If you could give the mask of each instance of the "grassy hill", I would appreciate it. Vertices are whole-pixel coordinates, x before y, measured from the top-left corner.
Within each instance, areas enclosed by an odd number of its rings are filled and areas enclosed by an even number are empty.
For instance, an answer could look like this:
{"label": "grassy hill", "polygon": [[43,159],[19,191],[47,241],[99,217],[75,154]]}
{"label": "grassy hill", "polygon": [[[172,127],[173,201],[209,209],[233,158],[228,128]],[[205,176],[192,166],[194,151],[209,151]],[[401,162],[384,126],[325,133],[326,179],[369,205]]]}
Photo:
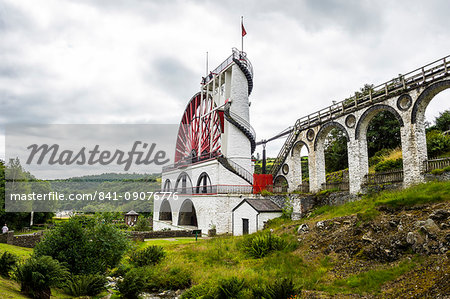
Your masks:
{"label": "grassy hill", "polygon": [[[389,297],[412,298],[416,297],[441,298],[450,294],[450,286],[448,282],[450,238],[450,182],[434,182],[399,191],[384,192],[365,196],[361,200],[336,207],[326,206],[318,208],[306,218],[296,221],[280,218],[270,221],[267,229],[259,233],[242,237],[222,236],[205,240],[158,240],[141,243],[140,248],[155,245],[163,246],[167,254],[162,262],[147,269],[144,275],[149,275],[152,287],[159,292],[166,289],[176,289],[190,284],[190,289],[184,293],[183,298],[219,298],[224,294],[238,298],[328,298],[357,298],[363,296],[367,298]],[[1,280],[0,292],[14,298],[21,298],[17,291],[18,285],[9,280]],[[30,254],[29,250],[0,247],[0,251],[13,249],[23,256]],[[120,267],[111,274],[122,272]]]}
{"label": "grassy hill", "polygon": [[[450,270],[448,255],[450,236],[448,220],[432,216],[438,211],[450,211],[450,182],[440,183],[436,182],[417,186],[406,190],[382,193],[365,197],[361,200],[336,207],[325,206],[315,211],[310,217],[297,221],[279,218],[269,223],[268,229],[253,235],[242,237],[225,236],[193,243],[165,245],[169,256],[159,265],[154,266],[162,272],[176,269],[189,274],[194,287],[184,295],[189,298],[217,296],[221,288],[236,290],[240,289],[238,298],[254,298],[256,294],[275,289],[276,284],[282,288],[295,290],[299,295],[292,298],[365,297],[436,297],[450,293],[446,275]],[[283,245],[257,258],[250,252],[271,247],[264,240],[271,236]],[[426,221],[430,216],[437,227],[427,228],[420,221]]]}

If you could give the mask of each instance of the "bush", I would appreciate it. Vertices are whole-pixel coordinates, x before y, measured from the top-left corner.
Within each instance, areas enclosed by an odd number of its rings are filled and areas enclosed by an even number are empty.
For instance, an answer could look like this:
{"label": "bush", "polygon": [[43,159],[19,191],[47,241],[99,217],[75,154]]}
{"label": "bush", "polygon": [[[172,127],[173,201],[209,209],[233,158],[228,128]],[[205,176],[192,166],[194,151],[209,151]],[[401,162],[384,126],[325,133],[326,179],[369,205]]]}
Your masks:
{"label": "bush", "polygon": [[286,279],[281,279],[277,280],[270,284],[259,287],[253,288],[252,293],[254,298],[274,299],[283,298],[290,298],[298,293],[294,286],[292,279]]}
{"label": "bush", "polygon": [[428,132],[426,136],[427,144],[427,148],[428,156],[431,157],[437,157],[449,151],[450,151],[450,135],[443,135],[441,131],[435,130],[431,130],[433,131]]}
{"label": "bush", "polygon": [[107,281],[105,277],[101,275],[95,274],[88,275],[76,275],[71,277],[66,283],[64,287],[65,292],[71,295],[76,297],[83,296],[94,296],[102,292],[105,288]]}
{"label": "bush", "polygon": [[375,165],[375,172],[380,172],[392,170],[401,169],[403,168],[403,163],[402,158],[400,158],[393,160],[391,159],[385,160]]}
{"label": "bush", "polygon": [[33,298],[46,299],[51,297],[51,291],[50,287],[61,285],[62,282],[68,277],[69,273],[65,267],[64,267],[57,261],[48,256],[42,256],[40,257],[33,257],[27,260],[21,265],[18,268],[15,274],[15,278],[21,285],[21,291]]}
{"label": "bush", "polygon": [[147,267],[148,270],[146,276],[145,280],[147,281],[145,288],[145,290],[151,291],[172,290],[185,289],[191,286],[191,273],[188,271],[180,267],[166,268],[159,267],[153,268]]}
{"label": "bush", "polygon": [[435,169],[430,172],[434,175],[440,175],[444,173],[444,169]]}
{"label": "bush", "polygon": [[139,267],[144,266],[156,264],[162,260],[165,256],[165,252],[163,248],[163,247],[155,245],[153,246],[149,246],[142,250],[132,252],[130,255],[130,262],[134,265]]}
{"label": "bush", "polygon": [[5,277],[9,277],[10,276],[10,272],[15,268],[18,260],[17,256],[9,252],[5,251],[0,257],[0,275],[1,275]]}
{"label": "bush", "polygon": [[242,248],[245,253],[251,257],[257,258],[261,258],[267,255],[273,251],[282,250],[286,248],[288,244],[280,237],[269,232],[267,233],[251,235],[245,238],[242,245]]}
{"label": "bush", "polygon": [[204,283],[204,284],[195,285],[182,294],[181,299],[195,299],[199,298],[206,299],[212,299],[216,297],[217,289],[216,287],[208,283]]}
{"label": "bush", "polygon": [[149,218],[141,217],[139,217],[136,224],[133,228],[134,231],[149,231],[151,230],[150,221],[149,223]]}
{"label": "bush", "polygon": [[369,160],[369,166],[371,166],[375,165],[384,160],[384,157],[389,155],[390,154],[392,150],[390,149],[384,148],[386,149],[382,149],[374,154],[374,156],[370,157]]}
{"label": "bush", "polygon": [[59,224],[52,230],[45,234],[43,240],[36,245],[33,252],[37,256],[50,256],[59,261],[66,263],[68,268],[72,274],[87,274],[103,272],[109,267],[113,267],[119,263],[123,255],[128,248],[129,241],[125,234],[111,224],[96,224],[87,219],[74,217],[68,221]]}
{"label": "bush", "polygon": [[260,194],[263,196],[272,196],[273,194],[272,192],[267,190],[268,189],[264,189],[262,190],[261,190]]}
{"label": "bush", "polygon": [[241,292],[243,291],[245,283],[244,279],[240,279],[236,277],[229,277],[231,278],[226,278],[218,280],[217,293],[217,298],[223,299],[232,298],[241,298]]}
{"label": "bush", "polygon": [[143,292],[145,286],[146,268],[133,268],[125,274],[123,280],[118,282],[117,286],[122,298],[133,299],[138,298],[139,293]]}

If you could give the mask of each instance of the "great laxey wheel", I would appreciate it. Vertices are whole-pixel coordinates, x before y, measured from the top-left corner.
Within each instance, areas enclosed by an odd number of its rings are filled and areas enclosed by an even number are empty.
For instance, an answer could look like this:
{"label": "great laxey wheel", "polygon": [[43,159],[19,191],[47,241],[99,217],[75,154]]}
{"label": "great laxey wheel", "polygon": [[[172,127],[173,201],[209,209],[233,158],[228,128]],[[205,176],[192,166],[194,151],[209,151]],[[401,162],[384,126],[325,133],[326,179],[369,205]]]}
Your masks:
{"label": "great laxey wheel", "polygon": [[189,163],[204,160],[219,155],[221,146],[221,133],[223,129],[223,113],[213,109],[216,107],[213,100],[210,96],[207,98],[205,93],[199,92],[192,97],[187,106],[183,114],[179,128],[176,145],[175,159],[175,163],[185,162]]}

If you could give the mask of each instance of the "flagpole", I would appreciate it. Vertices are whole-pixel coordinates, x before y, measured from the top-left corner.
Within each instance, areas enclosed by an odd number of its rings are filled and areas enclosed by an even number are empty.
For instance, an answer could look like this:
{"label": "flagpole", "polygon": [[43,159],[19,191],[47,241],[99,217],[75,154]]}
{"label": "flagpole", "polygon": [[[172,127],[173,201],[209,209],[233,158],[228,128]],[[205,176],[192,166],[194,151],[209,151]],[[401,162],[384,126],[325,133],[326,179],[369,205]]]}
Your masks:
{"label": "flagpole", "polygon": [[208,52],[206,52],[206,71],[205,76],[209,75],[208,74]]}
{"label": "flagpole", "polygon": [[243,23],[243,16],[241,16],[241,48],[243,53],[243,39],[244,37],[242,33]]}

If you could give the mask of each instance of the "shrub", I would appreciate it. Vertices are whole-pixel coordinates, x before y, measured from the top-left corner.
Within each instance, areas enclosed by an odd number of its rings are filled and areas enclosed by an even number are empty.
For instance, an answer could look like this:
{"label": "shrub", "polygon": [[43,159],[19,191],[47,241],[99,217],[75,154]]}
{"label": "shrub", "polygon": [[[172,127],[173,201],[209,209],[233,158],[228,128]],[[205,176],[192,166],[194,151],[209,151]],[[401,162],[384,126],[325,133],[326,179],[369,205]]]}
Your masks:
{"label": "shrub", "polygon": [[450,166],[448,166],[444,168],[444,172],[450,172]]}
{"label": "shrub", "polygon": [[398,169],[402,169],[403,165],[403,163],[402,158],[400,158],[393,160],[391,159],[385,160],[375,165],[375,172],[381,172],[385,171]]}
{"label": "shrub", "polygon": [[390,149],[384,148],[386,149],[382,149],[375,153],[374,156],[370,157],[369,160],[369,166],[371,166],[375,165],[384,160],[384,157],[389,155],[390,154],[392,150]]}
{"label": "shrub", "polygon": [[60,285],[68,277],[69,273],[65,267],[64,267],[57,261],[48,256],[43,256],[39,257],[33,257],[27,260],[21,265],[18,268],[15,274],[15,278],[21,285],[21,291],[33,298],[46,299],[51,297],[51,291],[50,287]]}
{"label": "shrub", "polygon": [[448,135],[443,135],[441,131],[435,130],[431,130],[433,131],[428,132],[426,136],[427,144],[427,148],[428,156],[431,157],[436,157],[449,151],[450,149],[450,136]]}
{"label": "shrub", "polygon": [[156,267],[151,268],[147,267],[148,270],[145,277],[146,282],[145,290],[151,291],[172,290],[185,289],[191,286],[191,273],[183,268],[179,267],[168,268]]}
{"label": "shrub", "polygon": [[243,242],[242,247],[244,252],[251,257],[257,258],[261,258],[267,255],[273,251],[282,250],[286,248],[288,244],[280,237],[269,232],[267,233],[257,234],[248,236]]}
{"label": "shrub", "polygon": [[264,189],[262,190],[261,190],[260,194],[263,196],[272,196],[273,194],[272,192],[267,190],[268,189]]}
{"label": "shrub", "polygon": [[242,279],[235,277],[229,277],[231,278],[226,278],[218,280],[217,293],[217,298],[223,299],[234,298],[241,298],[241,292],[243,291],[245,283],[244,279]]}
{"label": "shrub", "polygon": [[196,285],[192,287],[182,294],[181,299],[195,299],[199,298],[208,299],[212,299],[216,297],[217,289],[216,287],[208,283],[204,283],[202,284]]}
{"label": "shrub", "polygon": [[87,275],[76,275],[71,277],[66,283],[64,287],[65,292],[71,295],[76,297],[83,296],[94,296],[102,292],[105,288],[107,281],[105,277],[101,275],[95,274],[91,274]]}
{"label": "shrub", "polygon": [[253,288],[252,293],[254,298],[274,299],[283,298],[290,298],[298,293],[294,285],[292,279],[285,278],[283,279],[279,279],[269,284]]}
{"label": "shrub", "polygon": [[440,175],[444,173],[444,169],[435,169],[430,172],[434,175]]}
{"label": "shrub", "polygon": [[151,265],[156,264],[162,260],[165,256],[165,252],[163,248],[163,247],[155,245],[153,246],[149,246],[142,250],[132,252],[130,255],[130,262],[136,266],[140,267],[143,266]]}
{"label": "shrub", "polygon": [[129,241],[125,234],[111,224],[96,224],[85,218],[72,217],[69,221],[59,224],[52,230],[46,233],[42,241],[35,246],[34,250],[35,256],[50,256],[59,261],[66,263],[68,268],[72,274],[86,274],[103,272],[109,267],[113,267],[118,264],[123,255],[128,248]]}
{"label": "shrub", "polygon": [[133,268],[125,274],[123,280],[118,282],[117,286],[122,298],[133,299],[138,298],[139,293],[141,293],[144,289],[145,285],[146,269],[144,268]]}
{"label": "shrub", "polygon": [[16,265],[18,260],[17,256],[9,252],[5,251],[0,257],[0,275],[7,277],[9,277],[9,273],[14,269]]}
{"label": "shrub", "polygon": [[143,217],[139,217],[136,224],[133,228],[134,231],[150,231],[151,229],[150,223],[148,218]]}

